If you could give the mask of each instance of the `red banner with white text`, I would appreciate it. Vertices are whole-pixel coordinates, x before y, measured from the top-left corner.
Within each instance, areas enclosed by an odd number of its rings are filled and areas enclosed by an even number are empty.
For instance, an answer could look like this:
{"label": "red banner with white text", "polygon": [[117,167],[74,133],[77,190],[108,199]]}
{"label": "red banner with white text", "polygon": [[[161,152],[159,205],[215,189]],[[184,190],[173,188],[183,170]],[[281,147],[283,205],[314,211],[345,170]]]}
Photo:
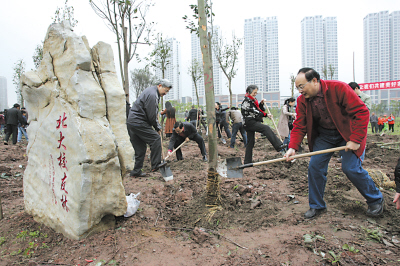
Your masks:
{"label": "red banner with white text", "polygon": [[398,81],[387,81],[381,82],[367,83],[363,83],[359,84],[361,92],[362,91],[376,90],[385,89],[395,89],[400,88],[400,80],[396,80]]}

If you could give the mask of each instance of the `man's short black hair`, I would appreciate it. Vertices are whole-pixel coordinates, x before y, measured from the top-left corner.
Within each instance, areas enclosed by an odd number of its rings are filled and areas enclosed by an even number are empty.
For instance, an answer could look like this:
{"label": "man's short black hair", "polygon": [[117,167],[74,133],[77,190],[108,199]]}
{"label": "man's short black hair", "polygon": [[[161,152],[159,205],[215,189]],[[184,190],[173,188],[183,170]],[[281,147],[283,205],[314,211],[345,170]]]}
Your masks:
{"label": "man's short black hair", "polygon": [[181,129],[183,128],[183,123],[181,122],[176,122],[174,125],[174,129],[178,127]]}
{"label": "man's short black hair", "polygon": [[355,82],[351,82],[348,84],[354,91],[356,88],[360,89],[359,85]]}
{"label": "man's short black hair", "polygon": [[21,106],[17,103],[16,103],[12,106],[15,108],[17,108]]}
{"label": "man's short black hair", "polygon": [[307,81],[309,82],[314,78],[316,78],[319,83],[320,81],[320,77],[319,73],[312,68],[304,67],[306,68],[302,68],[298,71],[297,75],[301,73],[304,73]]}

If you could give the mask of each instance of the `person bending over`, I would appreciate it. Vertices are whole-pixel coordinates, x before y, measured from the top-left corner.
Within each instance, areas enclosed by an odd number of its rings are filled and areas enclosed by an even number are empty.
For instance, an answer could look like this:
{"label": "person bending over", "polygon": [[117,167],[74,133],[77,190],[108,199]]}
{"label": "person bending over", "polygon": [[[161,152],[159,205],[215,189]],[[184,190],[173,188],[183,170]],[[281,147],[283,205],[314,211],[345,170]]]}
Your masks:
{"label": "person bending over", "polygon": [[[203,161],[207,161],[206,151],[205,144],[203,139],[197,132],[196,128],[191,123],[187,122],[175,122],[173,133],[169,143],[168,150],[168,156],[170,156],[174,148],[176,148],[186,140],[191,140],[195,141],[200,149],[202,156]],[[181,148],[176,151],[177,160],[183,160]]]}

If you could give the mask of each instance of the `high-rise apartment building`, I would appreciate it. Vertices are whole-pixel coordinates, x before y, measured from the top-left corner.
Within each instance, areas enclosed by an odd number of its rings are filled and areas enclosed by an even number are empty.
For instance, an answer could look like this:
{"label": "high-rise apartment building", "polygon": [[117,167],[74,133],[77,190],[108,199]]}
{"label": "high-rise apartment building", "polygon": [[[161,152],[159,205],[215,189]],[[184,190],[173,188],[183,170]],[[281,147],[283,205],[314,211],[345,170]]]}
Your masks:
{"label": "high-rise apartment building", "polygon": [[[382,12],[368,14],[363,20],[364,44],[364,82],[366,83],[386,81],[396,80],[400,80],[400,11],[395,11],[389,14],[389,11],[380,11]],[[400,90],[393,89],[391,90],[378,90],[368,91],[371,96],[372,103],[377,104],[384,102],[389,105],[392,98],[400,98]]]}
{"label": "high-rise apartment building", "polygon": [[[222,71],[220,67],[214,52],[212,52],[213,71],[214,91],[214,95],[218,95],[222,94]],[[199,38],[196,33],[191,33],[191,59],[192,61],[190,65],[192,64],[193,60],[195,60],[199,63],[202,68],[203,64],[202,55],[201,51],[200,42]],[[206,105],[205,98],[204,79],[202,78],[197,81],[197,87],[199,98],[199,105]],[[196,89],[193,81],[192,80],[192,100],[194,104],[198,104],[197,103]],[[220,30],[219,26],[214,25],[213,34],[212,38],[215,39],[219,38],[220,34]]]}
{"label": "high-rise apartment building", "polygon": [[8,104],[7,95],[7,79],[4,77],[0,76],[0,111],[2,111],[9,108]]}
{"label": "high-rise apartment building", "polygon": [[260,92],[279,92],[279,60],[278,37],[278,22],[276,17],[272,17],[264,18],[257,17],[250,19],[245,19],[244,28],[244,39],[245,61],[245,86],[253,84],[258,86]]}
{"label": "high-rise apartment building", "polygon": [[[181,57],[180,42],[174,38],[170,38],[166,40],[168,42],[171,49],[170,52],[171,55],[169,59],[169,63],[166,68],[164,75],[164,78],[172,82],[173,87],[165,97],[164,95],[164,102],[170,100],[180,100],[182,94],[181,75],[180,76],[181,68],[180,70],[181,64]],[[162,79],[162,71],[158,67],[155,71],[156,78]]]}
{"label": "high-rise apartment building", "polygon": [[329,79],[338,80],[338,53],[337,30],[337,22],[336,17],[330,17],[322,18],[322,16],[315,16],[313,17],[305,17],[301,22],[301,44],[302,66],[305,67],[309,67],[313,68],[320,73],[323,79]]}
{"label": "high-rise apartment building", "polygon": [[400,80],[400,9],[399,11],[395,11],[391,13],[389,17],[390,21],[389,28],[390,26],[391,56],[391,80]]}

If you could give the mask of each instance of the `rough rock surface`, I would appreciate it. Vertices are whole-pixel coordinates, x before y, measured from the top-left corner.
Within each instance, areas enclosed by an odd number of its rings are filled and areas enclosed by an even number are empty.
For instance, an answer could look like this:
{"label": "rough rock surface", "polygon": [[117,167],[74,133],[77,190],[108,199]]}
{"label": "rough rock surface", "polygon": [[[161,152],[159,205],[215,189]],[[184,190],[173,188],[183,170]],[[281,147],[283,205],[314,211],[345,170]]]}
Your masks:
{"label": "rough rock surface", "polygon": [[30,139],[27,149],[28,163],[24,176],[24,196],[25,210],[37,220],[74,239],[80,239],[99,226],[101,219],[107,215],[123,215],[126,211],[127,206],[122,178],[126,171],[133,168],[133,151],[126,128],[125,105],[125,94],[117,79],[112,52],[110,45],[100,42],[90,49],[86,38],[75,35],[67,21],[60,24],[51,24],[48,30],[43,47],[43,58],[39,68],[22,76],[22,91],[29,114],[29,123],[28,132]]}

